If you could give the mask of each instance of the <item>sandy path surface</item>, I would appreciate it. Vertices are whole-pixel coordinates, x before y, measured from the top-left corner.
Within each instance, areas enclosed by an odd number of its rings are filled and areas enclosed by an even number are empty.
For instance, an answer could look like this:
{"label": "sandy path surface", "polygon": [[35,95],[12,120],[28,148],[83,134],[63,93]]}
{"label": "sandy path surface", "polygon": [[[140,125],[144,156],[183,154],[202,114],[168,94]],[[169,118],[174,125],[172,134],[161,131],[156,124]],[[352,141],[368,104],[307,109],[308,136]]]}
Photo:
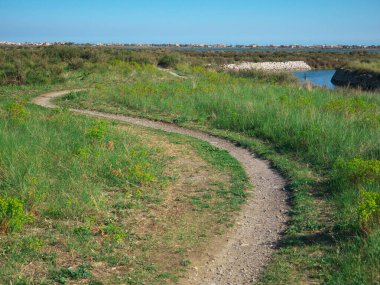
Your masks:
{"label": "sandy path surface", "polygon": [[[184,128],[171,124],[121,115],[111,114],[88,110],[70,109],[74,112],[94,117],[109,119],[190,136],[206,141],[219,148],[227,151],[242,164],[254,188],[253,195],[250,195],[247,202],[243,207],[236,219],[235,225],[231,231],[220,237],[216,237],[208,252],[200,253],[200,257],[190,267],[189,278],[179,281],[184,285],[228,285],[240,285],[251,284],[258,279],[268,263],[287,224],[289,207],[287,203],[287,194],[285,190],[285,180],[275,171],[271,169],[268,162],[257,158],[248,150],[237,146],[227,140],[199,131]],[[33,99],[34,104],[50,108],[56,107],[50,100],[78,90],[72,90],[47,93]]]}

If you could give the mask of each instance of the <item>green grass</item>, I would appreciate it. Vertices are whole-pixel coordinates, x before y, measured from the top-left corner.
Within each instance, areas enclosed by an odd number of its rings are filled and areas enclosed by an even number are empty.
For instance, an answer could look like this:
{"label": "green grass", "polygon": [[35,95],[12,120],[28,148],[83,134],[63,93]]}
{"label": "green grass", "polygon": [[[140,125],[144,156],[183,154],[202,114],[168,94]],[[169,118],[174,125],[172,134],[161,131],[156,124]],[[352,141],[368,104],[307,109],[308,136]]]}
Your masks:
{"label": "green grass", "polygon": [[380,147],[377,143],[380,138],[379,128],[380,122],[379,104],[380,100],[378,96],[370,94],[362,94],[344,90],[335,92],[321,89],[308,90],[290,86],[257,83],[253,80],[231,76],[194,67],[192,77],[187,80],[175,80],[151,82],[135,77],[135,82],[112,87],[106,87],[102,90],[92,90],[85,96],[72,100],[62,99],[70,106],[75,106],[128,113],[138,113],[144,116],[158,117],[169,121],[190,122],[218,129],[233,130],[271,141],[279,151],[292,151],[296,156],[321,167],[331,167],[338,157],[351,159],[357,156],[365,158],[376,158],[380,151]]}
{"label": "green grass", "polygon": [[[255,79],[209,71],[196,67],[180,69],[189,79],[167,80],[152,82],[135,77],[128,84],[89,90],[88,94],[72,100],[65,98],[60,100],[61,105],[153,118],[218,133],[229,132],[227,137],[244,144],[270,158],[283,173],[290,178],[293,206],[292,222],[279,253],[262,280],[263,284],[286,284],[287,277],[292,277],[295,282],[325,282],[329,284],[372,284],[379,281],[378,270],[380,263],[378,218],[380,213],[376,202],[365,201],[365,193],[379,193],[379,170],[377,166],[380,156],[380,100],[378,94],[346,90],[331,91],[319,88],[307,89],[286,83],[278,84],[262,79]],[[362,176],[359,182],[354,182],[347,173],[351,171],[351,176]],[[253,138],[259,138],[266,150],[261,151],[261,143],[252,143]],[[368,207],[369,203],[375,203],[375,208],[360,210],[362,206]],[[364,219],[367,212],[371,217]]]}
{"label": "green grass", "polygon": [[[166,49],[138,50],[130,50],[114,48],[86,47],[79,47],[63,45],[55,45],[48,47],[0,47],[0,85],[12,85],[59,84],[66,83],[72,74],[77,74],[76,78],[83,83],[95,73],[100,74],[115,65],[125,62],[141,64],[159,64],[166,67],[175,66],[179,63],[196,66],[201,65],[211,65],[218,68],[223,64],[246,61],[252,62],[275,61],[304,60],[315,69],[329,69],[346,66],[352,62],[378,62],[380,58],[379,53],[371,53],[363,51],[357,51],[349,53],[341,52],[265,52],[206,52],[184,51],[172,52]],[[109,71],[108,75],[117,75]]]}
{"label": "green grass", "polygon": [[351,69],[367,72],[378,73],[380,73],[380,61],[378,60],[372,60],[374,61],[368,60],[363,60],[361,61],[354,61],[348,64],[347,67]]}
{"label": "green grass", "polygon": [[[325,53],[211,53],[181,52],[177,71],[189,78],[178,79],[152,66],[169,52],[162,50],[126,51],[114,49],[95,49],[57,46],[49,48],[1,48],[0,53],[0,81],[1,123],[0,190],[6,205],[11,205],[17,214],[6,215],[7,221],[13,220],[15,227],[7,227],[1,237],[0,279],[2,283],[49,283],[59,280],[75,281],[84,272],[90,284],[112,283],[159,284],[177,280],[190,260],[185,254],[194,247],[204,250],[209,236],[223,231],[232,221],[231,216],[245,198],[242,191],[245,181],[243,172],[229,156],[201,143],[173,135],[165,136],[172,145],[189,145],[217,173],[229,173],[229,181],[215,181],[205,188],[201,187],[178,199],[186,213],[181,221],[163,217],[168,228],[165,232],[136,233],[142,226],[133,219],[143,212],[151,221],[159,221],[161,211],[152,212],[151,204],[154,208],[164,203],[166,186],[184,171],[172,169],[168,177],[163,170],[175,159],[155,147],[139,143],[153,141],[153,134],[142,136],[131,130],[119,132],[113,126],[72,115],[64,111],[43,111],[38,108],[24,105],[24,101],[51,89],[90,88],[88,92],[73,93],[58,101],[63,105],[140,116],[172,122],[225,137],[251,149],[267,159],[288,178],[292,205],[291,222],[278,251],[259,284],[376,284],[380,282],[379,179],[380,133],[379,94],[348,90],[329,91],[317,88],[307,89],[294,84],[287,76],[252,73],[246,74],[225,74],[187,65],[219,65],[236,61],[304,60],[315,68],[340,67],[356,61],[372,66],[380,55],[357,52],[347,54]],[[119,279],[114,275],[98,278],[95,274],[87,275],[86,271],[107,273],[109,267],[138,268]],[[119,176],[122,162],[141,162],[144,167],[135,168],[132,176]],[[121,185],[128,186],[128,201],[118,190]],[[111,175],[104,168],[103,162],[116,166]],[[138,150],[136,158],[127,156],[136,152],[124,151],[134,147]],[[118,158],[110,154],[111,138]],[[211,228],[202,218],[213,216]],[[149,164],[153,173],[140,171]],[[163,267],[162,260],[172,260],[172,264]],[[20,201],[25,204],[21,212],[17,206]],[[144,188],[138,187],[140,179],[144,180]],[[40,272],[31,277],[27,272]],[[170,252],[163,259],[161,252]],[[106,196],[113,195],[112,204]],[[178,239],[182,243],[180,247],[175,246]],[[32,224],[26,218],[31,214]]]}
{"label": "green grass", "polygon": [[[227,153],[214,148],[207,144],[190,138],[133,128],[121,129],[114,123],[74,115],[66,110],[48,110],[25,103],[30,94],[21,97],[22,88],[2,88],[3,95],[0,99],[0,213],[1,223],[0,248],[0,284],[64,284],[80,280],[93,284],[165,284],[184,275],[190,261],[188,256],[192,249],[204,248],[213,236],[229,227],[236,212],[245,201],[248,182],[240,165]],[[176,162],[183,156],[183,151],[192,153],[191,157],[200,163],[199,170],[224,178],[206,179],[207,185],[189,184],[180,185],[186,188],[186,193],[171,190],[180,178],[186,181],[186,173],[182,170],[183,162]],[[165,144],[172,152],[167,153],[165,148],[151,144],[152,139]],[[3,218],[2,205],[11,205],[13,212],[5,211],[8,215]],[[194,200],[208,205],[208,207],[198,207]],[[176,209],[178,216],[164,209]],[[37,86],[33,92],[38,93],[42,90]],[[9,220],[13,223],[4,223]]]}

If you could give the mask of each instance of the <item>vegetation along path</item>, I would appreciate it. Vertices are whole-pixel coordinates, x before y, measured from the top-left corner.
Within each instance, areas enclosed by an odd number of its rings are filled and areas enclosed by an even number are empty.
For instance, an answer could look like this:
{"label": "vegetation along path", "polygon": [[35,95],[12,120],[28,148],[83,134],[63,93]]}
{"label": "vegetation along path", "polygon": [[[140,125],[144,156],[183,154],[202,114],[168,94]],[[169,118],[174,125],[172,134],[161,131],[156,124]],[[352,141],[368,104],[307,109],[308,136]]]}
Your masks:
{"label": "vegetation along path", "polygon": [[[228,141],[202,132],[184,128],[170,124],[151,120],[86,110],[70,109],[74,112],[91,116],[109,119],[190,136],[206,141],[219,148],[227,151],[242,164],[254,188],[254,195],[251,195],[237,218],[235,227],[228,233],[209,247],[209,252],[202,254],[194,260],[188,281],[183,279],[183,284],[249,284],[257,280],[263,270],[268,263],[285,228],[288,218],[288,213],[287,195],[285,189],[285,180],[271,168],[268,162],[257,158],[251,152]],[[35,104],[45,107],[52,108],[57,107],[50,101],[54,98],[64,96],[73,90],[47,93],[33,99]]]}

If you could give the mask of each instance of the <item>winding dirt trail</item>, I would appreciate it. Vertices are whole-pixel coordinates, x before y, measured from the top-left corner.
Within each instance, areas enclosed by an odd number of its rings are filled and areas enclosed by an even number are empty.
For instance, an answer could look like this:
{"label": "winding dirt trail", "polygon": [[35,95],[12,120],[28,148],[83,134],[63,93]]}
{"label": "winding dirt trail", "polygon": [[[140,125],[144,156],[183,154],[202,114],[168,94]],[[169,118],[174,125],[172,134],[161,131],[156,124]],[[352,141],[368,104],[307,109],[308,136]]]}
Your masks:
{"label": "winding dirt trail", "polygon": [[[287,224],[289,207],[287,203],[287,194],[284,190],[285,180],[275,171],[271,169],[268,162],[257,158],[248,150],[237,146],[227,140],[199,131],[184,128],[171,124],[151,120],[87,110],[70,109],[71,111],[89,116],[114,120],[175,133],[183,134],[206,141],[219,148],[227,151],[241,163],[254,187],[253,195],[249,196],[248,200],[237,217],[235,225],[231,231],[221,237],[217,237],[207,253],[200,253],[197,263],[193,263],[187,279],[179,282],[184,285],[238,285],[251,284],[258,279],[268,263]],[[72,90],[47,93],[33,99],[35,104],[45,107],[52,108],[56,107],[51,100],[77,90]]]}

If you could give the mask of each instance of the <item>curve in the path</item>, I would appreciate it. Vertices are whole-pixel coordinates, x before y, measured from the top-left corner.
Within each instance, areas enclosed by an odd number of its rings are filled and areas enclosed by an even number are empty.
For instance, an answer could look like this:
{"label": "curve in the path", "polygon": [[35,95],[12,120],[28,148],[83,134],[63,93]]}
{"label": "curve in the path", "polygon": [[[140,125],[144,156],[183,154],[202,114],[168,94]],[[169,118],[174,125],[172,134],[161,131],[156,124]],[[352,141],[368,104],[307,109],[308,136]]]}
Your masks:
{"label": "curve in the path", "polygon": [[[171,124],[121,115],[104,113],[88,110],[70,109],[74,112],[94,117],[109,119],[180,134],[191,136],[208,142],[212,145],[227,151],[241,163],[254,187],[254,192],[243,207],[237,218],[233,230],[222,237],[222,241],[210,246],[210,252],[206,253],[199,263],[193,265],[188,279],[182,280],[181,284],[191,285],[210,284],[225,285],[229,284],[236,285],[251,284],[258,279],[268,263],[285,228],[288,220],[288,212],[287,195],[285,191],[285,180],[275,171],[271,169],[268,162],[257,158],[248,150],[237,146],[227,140],[199,131],[184,128]],[[50,100],[78,90],[72,90],[47,93],[33,99],[34,104],[50,108],[56,107]]]}
{"label": "curve in the path", "polygon": [[178,78],[187,79],[187,77],[185,76],[180,75],[175,72],[170,70],[171,69],[160,68],[162,67],[157,67],[158,70],[169,73],[171,75]]}

